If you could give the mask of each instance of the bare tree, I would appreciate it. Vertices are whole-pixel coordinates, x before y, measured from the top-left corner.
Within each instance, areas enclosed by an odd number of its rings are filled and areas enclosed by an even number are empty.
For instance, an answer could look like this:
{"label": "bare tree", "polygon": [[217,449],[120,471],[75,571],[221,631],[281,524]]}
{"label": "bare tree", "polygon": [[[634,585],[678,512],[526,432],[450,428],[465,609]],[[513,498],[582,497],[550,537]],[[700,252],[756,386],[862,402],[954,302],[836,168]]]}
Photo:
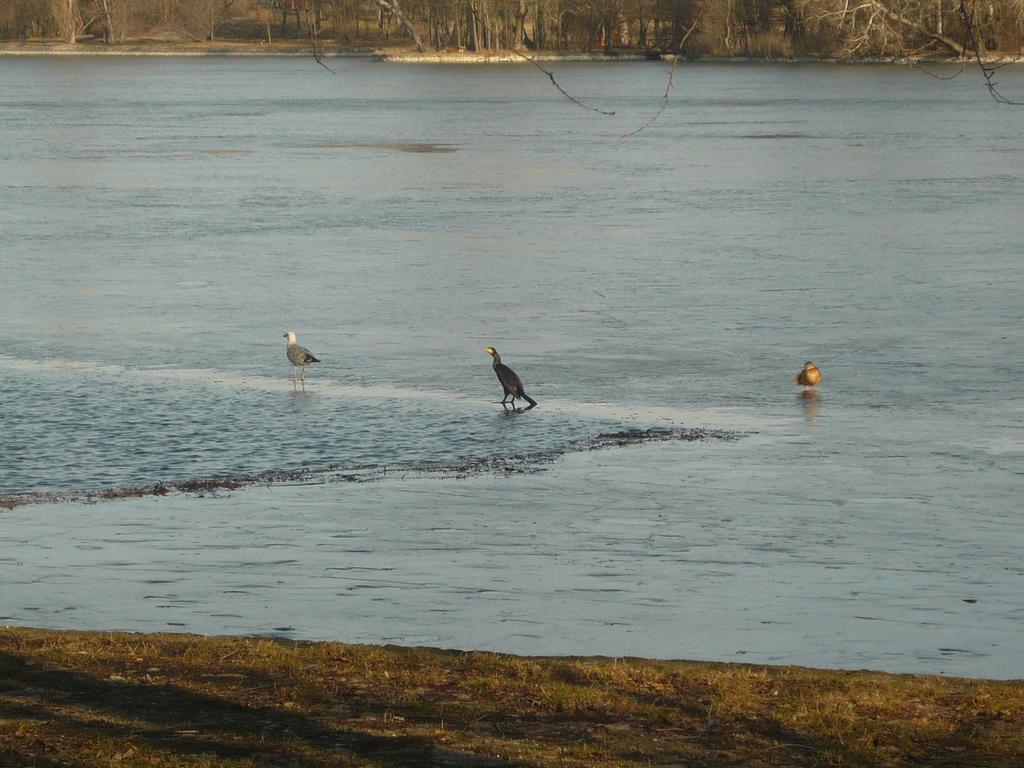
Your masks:
{"label": "bare tree", "polygon": [[78,0],[50,0],[50,9],[58,36],[65,44],[74,45],[78,36],[87,25],[83,23]]}
{"label": "bare tree", "polygon": [[414,45],[417,51],[422,52],[425,50],[425,46],[412,23],[399,6],[397,0],[373,0],[373,2],[383,10],[394,15],[402,23]]}
{"label": "bare tree", "polygon": [[829,27],[842,42],[842,53],[847,56],[862,55],[894,55],[918,50],[926,43],[936,43],[956,55],[963,55],[966,49],[965,44],[942,32],[931,4],[917,0],[817,0],[796,0],[798,9],[810,25]]}
{"label": "bare tree", "polygon": [[11,0],[7,5],[0,3],[0,39],[18,39],[23,40],[33,37],[39,37],[47,35],[53,27],[54,20],[48,0]]}
{"label": "bare tree", "polygon": [[179,19],[184,26],[195,35],[210,41],[215,41],[217,29],[228,17],[236,0],[181,0],[176,9]]}
{"label": "bare tree", "polygon": [[[102,23],[103,31],[103,39],[105,43],[121,42],[124,38],[123,26],[115,21],[116,12],[124,9],[125,0],[95,0],[96,18]],[[125,21],[123,12],[116,21]],[[121,30],[119,35],[117,30]]]}

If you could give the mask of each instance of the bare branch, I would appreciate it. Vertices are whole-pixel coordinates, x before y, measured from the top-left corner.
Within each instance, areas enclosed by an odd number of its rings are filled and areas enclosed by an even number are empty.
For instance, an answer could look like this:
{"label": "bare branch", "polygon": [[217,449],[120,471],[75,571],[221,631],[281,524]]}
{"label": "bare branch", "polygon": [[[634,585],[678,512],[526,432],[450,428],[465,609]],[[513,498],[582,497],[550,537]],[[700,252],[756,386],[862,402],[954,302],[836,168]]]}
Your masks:
{"label": "bare branch", "polygon": [[933,31],[893,10],[877,0],[871,0],[877,12],[889,20],[914,31],[945,46],[958,55],[963,55],[965,51],[964,47],[955,40],[946,36]]}
{"label": "bare branch", "polygon": [[665,90],[662,97],[661,102],[657,110],[646,122],[636,129],[620,136],[621,139],[629,138],[638,134],[655,123],[668,106],[669,98],[673,83],[674,74],[682,54],[683,47],[688,39],[697,27],[699,19],[694,21],[683,37],[678,46],[669,72]]}
{"label": "bare branch", "polygon": [[1024,106],[1024,102],[1020,102],[1009,99],[998,90],[998,82],[994,80],[995,73],[1009,62],[998,62],[994,64],[985,62],[983,55],[984,45],[978,25],[974,8],[968,6],[967,0],[960,0],[959,11],[967,31],[966,36],[970,41],[975,60],[983,75],[988,90],[992,98],[998,103],[1007,105]]}
{"label": "bare branch", "polygon": [[553,73],[543,67],[533,58],[526,55],[519,51],[512,49],[512,53],[518,55],[548,76],[552,84],[560,92],[572,103],[586,110],[607,116],[613,116],[617,113],[614,111],[606,111],[589,105],[568,93],[557,81]]}
{"label": "bare branch", "polygon": [[308,0],[305,4],[307,16],[307,20],[310,32],[310,39],[312,54],[316,63],[332,74],[337,73],[323,61],[323,46],[319,37],[319,17],[315,20],[309,22],[310,8]]}
{"label": "bare branch", "polygon": [[958,78],[966,69],[966,58],[960,57],[959,66],[957,72],[951,75],[944,75],[929,70],[919,62],[914,62],[913,66],[925,74],[937,80],[949,81]]}

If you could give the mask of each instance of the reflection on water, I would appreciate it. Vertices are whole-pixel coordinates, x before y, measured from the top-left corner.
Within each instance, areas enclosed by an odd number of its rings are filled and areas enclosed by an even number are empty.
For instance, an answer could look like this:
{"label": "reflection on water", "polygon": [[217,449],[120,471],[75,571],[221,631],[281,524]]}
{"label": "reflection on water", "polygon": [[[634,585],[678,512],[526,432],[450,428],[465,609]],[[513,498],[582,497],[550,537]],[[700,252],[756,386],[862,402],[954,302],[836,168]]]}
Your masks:
{"label": "reflection on water", "polygon": [[[684,66],[666,113],[651,128],[628,141],[616,137],[647,119],[659,101],[662,65],[559,66],[560,82],[579,97],[609,104],[617,118],[595,119],[574,109],[525,67],[401,68],[339,61],[342,74],[329,79],[308,62],[283,60],[6,60],[0,82],[0,490],[106,488],[220,474],[346,468],[548,452],[600,432],[628,427],[710,425],[747,434],[726,449],[714,442],[608,452],[597,475],[569,482],[569,458],[545,476],[518,477],[514,494],[478,478],[425,486],[411,509],[418,525],[415,542],[387,524],[403,492],[389,488],[389,506],[367,499],[353,512],[343,488],[327,484],[305,519],[310,531],[353,513],[376,533],[360,546],[396,552],[394,579],[417,584],[419,603],[452,610],[451,626],[496,628],[536,599],[532,642],[495,631],[488,647],[568,651],[582,637],[618,652],[675,653],[652,636],[692,637],[707,627],[708,641],[679,651],[747,660],[856,659],[862,665],[982,673],[1024,662],[1005,637],[1020,628],[1019,580],[1024,574],[1005,549],[1022,543],[1016,525],[1024,428],[1024,266],[1019,257],[1024,178],[1011,162],[1024,153],[1018,114],[985,101],[987,95],[967,80],[939,82],[906,68]],[[63,555],[101,546],[104,560],[48,572],[46,549],[0,562],[5,585],[2,613],[26,623],[124,625],[137,600],[85,605],[131,574],[176,578],[176,560],[111,534],[111,544],[48,525],[46,542]],[[258,605],[282,610],[320,573],[304,538],[290,565],[265,565],[271,575],[293,569],[294,587],[263,591],[245,607],[245,620],[220,623],[194,617],[180,623],[206,631],[288,626],[317,637],[361,624],[363,640],[411,627],[417,609],[398,599],[379,622],[367,606],[347,608],[318,626],[303,624],[303,614],[261,623]],[[244,579],[240,553],[257,554],[276,526],[300,509],[299,491],[285,487],[224,502],[254,500],[242,519],[227,507],[217,529],[236,531],[209,551],[206,600],[215,614]],[[471,612],[417,541],[433,541],[428,532],[458,521],[445,562],[470,574],[500,563],[491,586],[512,591],[495,613]],[[496,344],[541,405],[512,419],[480,348]],[[281,332],[293,327],[325,362],[298,393],[287,379]],[[201,498],[184,518],[162,513],[182,500],[155,499],[142,536],[176,536],[208,511]],[[794,406],[792,376],[807,355],[828,350],[822,393]],[[113,504],[74,509],[72,518],[98,530],[118,516]],[[529,552],[534,585],[500,586],[518,552]],[[28,538],[38,509],[5,519],[11,550]],[[598,582],[623,591],[600,593],[601,612],[564,610]],[[49,603],[77,610],[46,619],[32,595],[49,578]],[[565,620],[562,645],[545,643],[547,623]],[[1024,91],[1024,71],[1006,68],[1003,84]],[[452,634],[445,643],[484,642],[479,633]],[[567,579],[574,585],[565,596],[545,591]],[[197,524],[196,545],[216,536]],[[455,522],[447,513],[456,503],[465,515]]]}
{"label": "reflection on water", "polygon": [[820,392],[813,390],[806,390],[801,392],[800,396],[800,400],[802,404],[805,417],[809,423],[814,421],[817,417],[820,403]]}

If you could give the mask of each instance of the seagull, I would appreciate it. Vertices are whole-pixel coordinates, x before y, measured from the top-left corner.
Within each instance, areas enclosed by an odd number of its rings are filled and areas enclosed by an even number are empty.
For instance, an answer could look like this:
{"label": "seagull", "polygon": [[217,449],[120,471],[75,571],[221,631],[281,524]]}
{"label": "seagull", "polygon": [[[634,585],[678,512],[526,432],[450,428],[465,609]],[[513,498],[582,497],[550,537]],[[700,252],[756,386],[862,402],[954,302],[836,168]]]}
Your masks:
{"label": "seagull", "polygon": [[816,386],[822,379],[822,374],[820,370],[812,361],[807,361],[804,365],[803,369],[795,378],[795,383],[803,386],[805,392],[814,392]]}
{"label": "seagull", "polygon": [[282,336],[287,339],[287,357],[293,366],[292,379],[296,381],[295,368],[301,368],[301,376],[298,380],[302,381],[304,388],[305,376],[305,367],[310,364],[320,362],[320,360],[311,353],[309,349],[297,344],[296,340],[296,336],[294,332],[288,331]]}
{"label": "seagull", "polygon": [[510,394],[512,398],[511,405],[515,411],[515,398],[524,398],[529,404],[527,410],[536,406],[537,402],[524,392],[522,383],[518,375],[510,368],[502,363],[500,356],[495,348],[489,346],[484,349],[493,359],[492,366],[504,390],[504,396],[501,402],[504,407]]}

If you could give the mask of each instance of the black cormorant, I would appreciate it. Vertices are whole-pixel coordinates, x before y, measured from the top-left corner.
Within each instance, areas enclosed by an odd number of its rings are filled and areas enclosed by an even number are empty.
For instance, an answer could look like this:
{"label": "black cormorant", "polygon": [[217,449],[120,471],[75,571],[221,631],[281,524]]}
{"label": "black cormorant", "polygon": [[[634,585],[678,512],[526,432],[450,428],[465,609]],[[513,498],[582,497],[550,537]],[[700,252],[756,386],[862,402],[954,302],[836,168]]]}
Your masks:
{"label": "black cormorant", "polygon": [[527,410],[536,406],[537,402],[524,392],[521,380],[517,374],[510,368],[502,363],[500,356],[495,348],[489,346],[485,350],[493,359],[492,366],[504,390],[504,396],[501,402],[503,406],[507,406],[506,402],[511,395],[511,406],[515,409],[515,401],[516,397],[524,399],[530,404]]}

